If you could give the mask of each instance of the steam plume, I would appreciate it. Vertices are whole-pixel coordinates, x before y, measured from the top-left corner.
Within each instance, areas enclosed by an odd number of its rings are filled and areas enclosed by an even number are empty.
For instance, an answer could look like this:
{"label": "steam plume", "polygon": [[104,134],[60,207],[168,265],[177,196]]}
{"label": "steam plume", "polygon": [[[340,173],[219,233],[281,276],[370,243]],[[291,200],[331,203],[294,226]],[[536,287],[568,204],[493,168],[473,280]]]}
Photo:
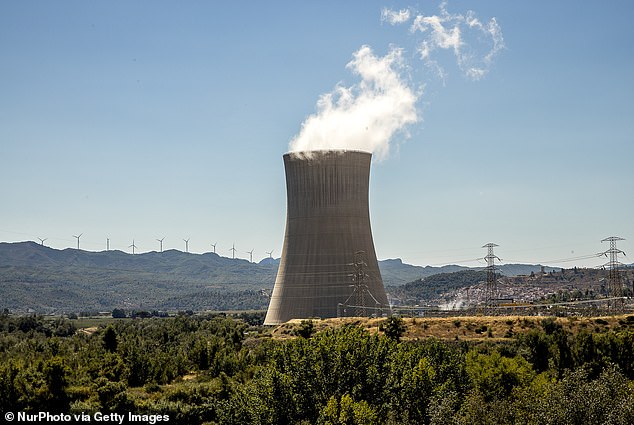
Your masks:
{"label": "steam plume", "polygon": [[[443,2],[440,6],[440,14],[429,16],[419,14],[414,17],[409,29],[412,34],[421,33],[424,37],[420,42],[417,49],[420,56],[427,66],[434,70],[445,81],[446,73],[444,69],[434,58],[433,52],[438,49],[451,50],[456,58],[458,66],[466,76],[474,80],[478,80],[482,78],[488,73],[494,58],[505,47],[502,32],[495,18],[491,18],[487,23],[482,23],[473,11],[469,11],[465,14],[450,14],[447,9],[447,3]],[[409,10],[396,12],[385,8],[382,13],[383,20],[393,25],[406,24],[412,15]]]}
{"label": "steam plume", "polygon": [[406,9],[395,11],[389,10],[391,9],[383,8],[381,15],[381,20],[389,23],[393,25],[402,23],[407,22],[410,18],[410,10]]}
{"label": "steam plume", "polygon": [[[317,111],[303,122],[300,133],[291,140],[290,151],[302,151],[344,149],[360,150],[373,153],[378,160],[386,158],[390,150],[390,142],[398,132],[405,133],[407,126],[420,120],[415,106],[421,90],[413,89],[410,81],[402,77],[403,66],[403,49],[394,47],[384,57],[377,57],[368,46],[361,46],[346,67],[360,78],[360,82],[349,87],[338,85],[332,92],[321,95],[317,103]],[[433,54],[440,49],[452,52],[461,71],[470,79],[479,80],[488,73],[495,57],[504,47],[502,32],[494,17],[486,23],[481,22],[472,10],[464,14],[450,14],[447,10],[447,2],[441,2],[439,15],[414,14],[410,9],[397,10],[382,9],[381,20],[391,25],[409,25],[409,31],[414,37],[418,37],[416,50],[423,62],[445,82],[446,73]]]}
{"label": "steam plume", "polygon": [[373,152],[378,159],[384,159],[389,151],[389,143],[395,133],[418,120],[415,104],[418,96],[401,77],[399,71],[402,66],[402,50],[394,47],[385,57],[376,57],[369,46],[362,46],[353,56],[353,60],[347,64],[347,68],[362,79],[359,83],[350,87],[337,86],[333,92],[321,95],[317,103],[317,112],[305,119],[300,132],[291,142],[289,150],[294,151],[341,149],[349,149]]}

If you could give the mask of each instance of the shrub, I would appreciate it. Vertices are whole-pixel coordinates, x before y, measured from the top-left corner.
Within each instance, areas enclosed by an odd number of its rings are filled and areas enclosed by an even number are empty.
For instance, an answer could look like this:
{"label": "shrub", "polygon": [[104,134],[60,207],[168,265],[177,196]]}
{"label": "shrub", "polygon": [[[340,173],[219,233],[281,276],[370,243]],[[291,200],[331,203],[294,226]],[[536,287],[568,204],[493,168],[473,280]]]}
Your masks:
{"label": "shrub", "polygon": [[404,333],[406,329],[402,318],[395,316],[389,316],[385,321],[380,324],[379,329],[381,331],[389,338],[398,342]]}

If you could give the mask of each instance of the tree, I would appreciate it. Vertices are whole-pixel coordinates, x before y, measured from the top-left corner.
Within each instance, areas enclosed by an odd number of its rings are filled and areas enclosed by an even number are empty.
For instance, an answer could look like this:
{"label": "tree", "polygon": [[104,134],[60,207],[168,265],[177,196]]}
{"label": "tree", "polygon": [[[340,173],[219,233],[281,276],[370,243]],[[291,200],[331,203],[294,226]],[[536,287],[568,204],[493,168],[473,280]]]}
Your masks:
{"label": "tree", "polygon": [[118,342],[116,332],[111,324],[105,328],[103,339],[103,345],[106,350],[112,353],[117,350]]}
{"label": "tree", "polygon": [[377,415],[367,402],[363,400],[357,402],[348,394],[344,394],[339,400],[334,396],[330,397],[326,405],[322,410],[318,423],[321,425],[371,425],[378,424]]}
{"label": "tree", "polygon": [[503,357],[497,350],[489,354],[480,354],[473,349],[466,354],[466,369],[472,383],[477,392],[487,401],[502,399],[510,395],[512,391],[515,387],[527,386],[533,379],[535,374],[529,362],[519,355],[513,358]]}
{"label": "tree", "polygon": [[56,356],[45,362],[42,369],[47,388],[46,399],[46,408],[53,412],[63,412],[68,410],[69,404],[69,399],[66,393],[66,388],[68,385],[68,376],[71,370],[64,364],[64,360],[60,357]]}
{"label": "tree", "polygon": [[380,324],[379,329],[380,331],[384,332],[385,336],[397,342],[399,342],[406,329],[402,318],[395,316],[390,316],[384,322]]}
{"label": "tree", "polygon": [[121,382],[111,382],[101,376],[95,383],[96,390],[101,406],[101,410],[104,412],[120,412],[133,409],[134,405],[127,395],[125,383]]}
{"label": "tree", "polygon": [[115,318],[125,318],[127,317],[125,311],[122,309],[115,308],[112,312],[112,317]]}
{"label": "tree", "polygon": [[297,333],[300,337],[308,339],[309,338],[313,335],[315,331],[313,321],[311,320],[302,320],[299,328],[297,331]]}

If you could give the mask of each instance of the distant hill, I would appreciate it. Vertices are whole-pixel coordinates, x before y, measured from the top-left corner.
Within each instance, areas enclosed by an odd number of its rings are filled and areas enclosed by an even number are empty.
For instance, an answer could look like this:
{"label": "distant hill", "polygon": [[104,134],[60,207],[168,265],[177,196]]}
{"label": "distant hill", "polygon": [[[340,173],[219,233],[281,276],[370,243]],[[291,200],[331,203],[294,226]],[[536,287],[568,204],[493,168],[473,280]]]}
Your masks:
{"label": "distant hill", "polygon": [[383,280],[385,285],[402,285],[412,281],[418,279],[441,273],[450,273],[467,269],[467,267],[455,265],[450,265],[439,267],[425,266],[425,267],[406,264],[399,258],[397,259],[390,259],[379,261],[379,266]]}
{"label": "distant hill", "polygon": [[392,297],[407,300],[435,300],[443,294],[450,291],[454,291],[461,288],[475,285],[487,279],[487,272],[482,270],[475,270],[466,269],[455,272],[443,273],[429,276],[397,287],[389,285],[387,289]]}
{"label": "distant hill", "polygon": [[[18,311],[57,312],[110,311],[114,308],[154,310],[210,310],[263,309],[268,306],[268,293],[272,290],[280,259],[266,258],[256,264],[243,259],[232,259],[212,253],[196,254],[172,250],[161,252],[151,252],[132,255],[121,251],[109,251],[95,252],[72,249],[57,250],[31,242],[0,243],[0,307]],[[398,286],[437,274],[468,270],[464,266],[423,267],[406,264],[399,259],[378,261],[385,286]],[[540,266],[506,265],[499,268],[506,275],[525,274],[540,270]]]}
{"label": "distant hill", "polygon": [[82,269],[112,273],[123,272],[121,273],[142,272],[159,274],[163,277],[178,280],[191,279],[230,284],[237,283],[260,284],[269,282],[271,273],[276,274],[277,264],[251,263],[246,260],[225,258],[213,253],[197,254],[186,253],[175,250],[168,250],[160,253],[152,252],[132,255],[121,251],[109,251],[95,252],[72,249],[57,250],[31,242],[9,244],[0,242],[0,267],[8,266],[15,267],[52,267],[66,269]]}
{"label": "distant hill", "polygon": [[240,259],[230,259],[213,253],[191,254],[173,250],[132,255],[119,251],[92,252],[73,249],[57,250],[29,242],[7,244],[0,242],[0,285],[2,296],[0,307],[22,311],[31,310],[39,312],[78,311],[109,311],[114,308],[135,309],[186,310],[262,309],[268,305],[268,297],[262,289],[271,289],[277,270],[277,264],[256,264]]}
{"label": "distant hill", "polygon": [[[456,265],[449,265],[437,267],[427,266],[423,267],[419,266],[415,266],[403,263],[401,259],[389,259],[378,262],[385,285],[402,285],[417,279],[425,278],[434,275],[458,272],[465,270],[484,270],[486,267],[478,267],[472,268]],[[542,265],[511,264],[496,265],[497,272],[505,276],[529,275],[531,272],[536,273],[541,271]],[[543,271],[547,272],[561,270],[558,268],[549,267],[545,266]]]}

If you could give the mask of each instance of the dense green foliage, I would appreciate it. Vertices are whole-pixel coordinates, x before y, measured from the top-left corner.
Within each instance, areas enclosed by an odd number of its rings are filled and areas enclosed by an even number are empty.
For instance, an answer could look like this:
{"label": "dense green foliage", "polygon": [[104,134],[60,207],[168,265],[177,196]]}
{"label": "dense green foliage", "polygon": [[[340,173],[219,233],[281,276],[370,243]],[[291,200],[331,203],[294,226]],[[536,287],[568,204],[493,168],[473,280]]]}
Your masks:
{"label": "dense green foliage", "polygon": [[[549,318],[542,321],[542,326],[508,341],[481,343],[449,342],[431,338],[419,341],[398,340],[394,336],[374,335],[354,325],[316,333],[309,320],[299,325],[299,337],[281,341],[269,339],[261,326],[250,326],[245,321],[218,317],[179,317],[117,320],[93,333],[77,332],[69,321],[48,321],[40,317],[14,317],[0,314],[0,411],[126,412],[169,415],[170,423],[269,424],[619,424],[634,423],[634,321],[624,321],[619,329],[605,332],[569,334]],[[383,326],[386,331],[399,325],[394,319]]]}

